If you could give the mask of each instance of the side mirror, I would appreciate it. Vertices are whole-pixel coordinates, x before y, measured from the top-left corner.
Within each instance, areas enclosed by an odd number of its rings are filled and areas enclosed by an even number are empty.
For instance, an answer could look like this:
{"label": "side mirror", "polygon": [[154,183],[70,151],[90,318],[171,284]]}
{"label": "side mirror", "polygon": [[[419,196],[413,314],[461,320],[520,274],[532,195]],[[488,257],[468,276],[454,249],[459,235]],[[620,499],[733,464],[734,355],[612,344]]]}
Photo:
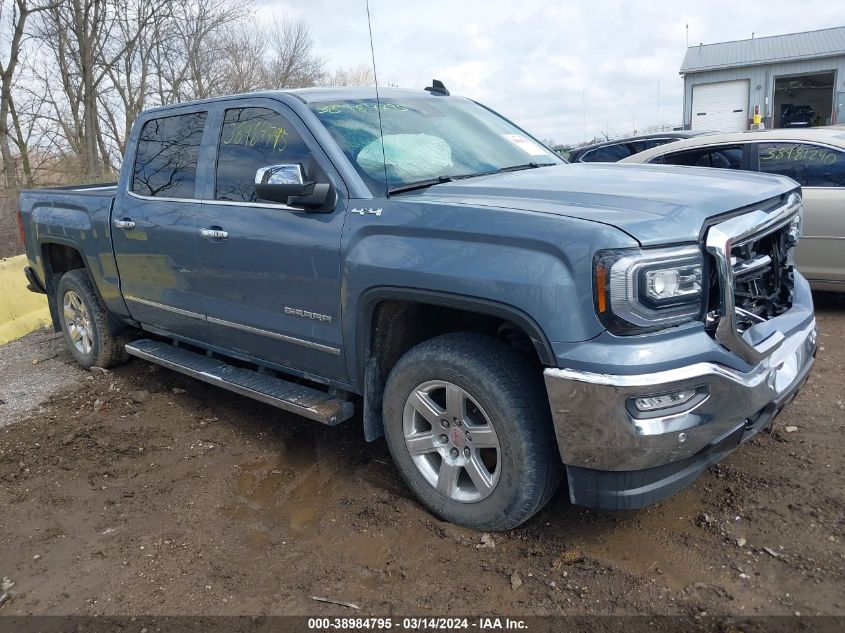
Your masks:
{"label": "side mirror", "polygon": [[283,164],[259,168],[256,173],[255,180],[255,187],[257,198],[284,204],[300,206],[316,212],[329,212],[336,206],[337,198],[332,186],[328,183],[317,183],[313,181],[305,181],[304,170],[300,164]]}
{"label": "side mirror", "polygon": [[287,204],[290,196],[307,196],[313,193],[316,183],[305,181],[302,166],[298,164],[286,164],[263,167],[258,169],[255,176],[255,188],[257,196],[262,199]]}

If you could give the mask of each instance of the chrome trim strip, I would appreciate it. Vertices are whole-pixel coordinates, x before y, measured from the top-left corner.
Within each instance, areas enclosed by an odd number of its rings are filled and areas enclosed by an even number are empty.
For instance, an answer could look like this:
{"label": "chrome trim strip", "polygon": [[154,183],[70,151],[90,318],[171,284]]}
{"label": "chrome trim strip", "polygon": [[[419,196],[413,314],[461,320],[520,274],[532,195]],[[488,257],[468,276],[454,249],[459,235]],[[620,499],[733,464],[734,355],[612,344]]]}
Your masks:
{"label": "chrome trim strip", "polygon": [[142,200],[158,202],[169,202],[192,203],[198,203],[202,201],[195,198],[181,198],[159,197],[147,196],[139,194],[127,189],[127,195],[134,198]]}
{"label": "chrome trim strip", "polygon": [[147,196],[127,190],[127,194],[131,197],[142,200],[158,202],[172,202],[191,203],[203,205],[215,205],[278,209],[294,211],[303,211],[303,209],[279,203],[242,202],[238,201],[217,200],[190,198],[176,198]]}
{"label": "chrome trim strip", "polygon": [[206,321],[214,324],[237,329],[247,332],[306,347],[338,356],[341,354],[341,349],[294,337],[241,324],[236,323],[213,317],[207,317],[197,313],[125,294],[123,298],[130,301],[193,318]]}
{"label": "chrome trim strip", "polygon": [[271,338],[282,341],[307,347],[335,355],[340,355],[341,350],[337,348],[317,343],[254,327],[228,321],[214,317],[208,316],[207,321],[214,324],[241,330],[250,333]]}
{"label": "chrome trim strip", "polygon": [[233,206],[259,208],[266,208],[286,210],[297,211],[303,211],[303,209],[294,207],[280,203],[241,202],[240,201],[214,200],[203,199],[196,201],[202,205],[214,205]]}
{"label": "chrome trim strip", "polygon": [[81,187],[72,189],[69,191],[76,192],[80,192],[101,191],[109,189],[117,189],[117,184],[107,185],[96,187]]}
{"label": "chrome trim strip", "polygon": [[126,294],[124,294],[124,299],[166,311],[201,320],[205,320],[205,316],[201,314],[175,307],[163,304]]}
{"label": "chrome trim strip", "polygon": [[751,364],[757,364],[764,358],[772,353],[784,340],[783,334],[777,331],[755,346],[748,343],[737,331],[735,304],[734,273],[731,258],[731,249],[751,239],[757,239],[782,227],[790,221],[794,215],[801,212],[802,206],[801,197],[796,193],[791,193],[785,204],[768,213],[759,209],[724,221],[709,228],[706,239],[706,247],[715,259],[719,277],[721,299],[723,314],[719,321],[715,336],[720,343]]}

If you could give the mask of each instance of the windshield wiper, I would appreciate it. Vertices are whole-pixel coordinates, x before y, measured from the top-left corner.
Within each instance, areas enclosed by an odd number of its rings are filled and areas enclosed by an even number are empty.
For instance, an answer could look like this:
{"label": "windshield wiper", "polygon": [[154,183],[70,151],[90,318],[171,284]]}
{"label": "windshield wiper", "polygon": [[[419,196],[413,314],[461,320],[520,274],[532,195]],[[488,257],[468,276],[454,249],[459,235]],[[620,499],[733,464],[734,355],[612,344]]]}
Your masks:
{"label": "windshield wiper", "polygon": [[388,195],[427,188],[434,185],[452,181],[457,177],[444,175],[436,178],[430,179],[404,184],[389,188],[387,191]]}
{"label": "windshield wiper", "polygon": [[472,178],[514,171],[555,165],[557,163],[539,163],[531,162],[526,164],[510,166],[490,171],[466,174],[454,175],[443,175],[436,178],[424,180],[392,187],[387,190],[388,195],[423,189],[435,185],[462,179]]}
{"label": "windshield wiper", "polygon": [[552,166],[558,163],[542,163],[530,162],[525,164],[509,166],[498,169],[496,173],[503,173],[522,170],[528,169],[532,169],[547,166]]}
{"label": "windshield wiper", "polygon": [[388,189],[388,195],[421,189],[435,185],[462,179],[472,178],[497,173],[497,171],[489,172],[453,175],[443,175],[436,178],[396,186]]}

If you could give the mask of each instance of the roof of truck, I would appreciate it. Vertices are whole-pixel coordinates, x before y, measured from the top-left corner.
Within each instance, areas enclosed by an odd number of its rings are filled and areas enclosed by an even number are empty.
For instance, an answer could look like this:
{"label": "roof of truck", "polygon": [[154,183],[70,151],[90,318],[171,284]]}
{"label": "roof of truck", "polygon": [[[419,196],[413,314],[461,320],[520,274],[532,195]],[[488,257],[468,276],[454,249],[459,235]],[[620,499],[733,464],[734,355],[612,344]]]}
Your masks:
{"label": "roof of truck", "polygon": [[[303,103],[316,103],[339,100],[350,100],[373,99],[376,95],[376,89],[372,86],[340,86],[336,87],[320,87],[284,90],[269,90],[218,96],[210,98],[176,103],[147,109],[143,112],[154,112],[197,105],[214,103],[226,99],[249,98],[267,98],[292,97]],[[443,95],[433,95],[424,90],[387,87],[379,87],[378,92],[379,98],[387,99],[416,98],[430,98],[434,99],[443,98]]]}

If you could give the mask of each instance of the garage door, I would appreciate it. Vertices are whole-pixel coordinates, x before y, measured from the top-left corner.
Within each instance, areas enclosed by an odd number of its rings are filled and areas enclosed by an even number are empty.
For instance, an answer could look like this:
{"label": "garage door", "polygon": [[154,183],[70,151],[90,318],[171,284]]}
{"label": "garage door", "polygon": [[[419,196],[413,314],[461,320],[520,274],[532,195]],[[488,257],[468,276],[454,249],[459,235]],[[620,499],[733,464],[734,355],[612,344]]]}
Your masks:
{"label": "garage door", "polygon": [[691,129],[710,130],[725,132],[746,131],[748,117],[747,112],[749,97],[749,84],[746,80],[693,85]]}

